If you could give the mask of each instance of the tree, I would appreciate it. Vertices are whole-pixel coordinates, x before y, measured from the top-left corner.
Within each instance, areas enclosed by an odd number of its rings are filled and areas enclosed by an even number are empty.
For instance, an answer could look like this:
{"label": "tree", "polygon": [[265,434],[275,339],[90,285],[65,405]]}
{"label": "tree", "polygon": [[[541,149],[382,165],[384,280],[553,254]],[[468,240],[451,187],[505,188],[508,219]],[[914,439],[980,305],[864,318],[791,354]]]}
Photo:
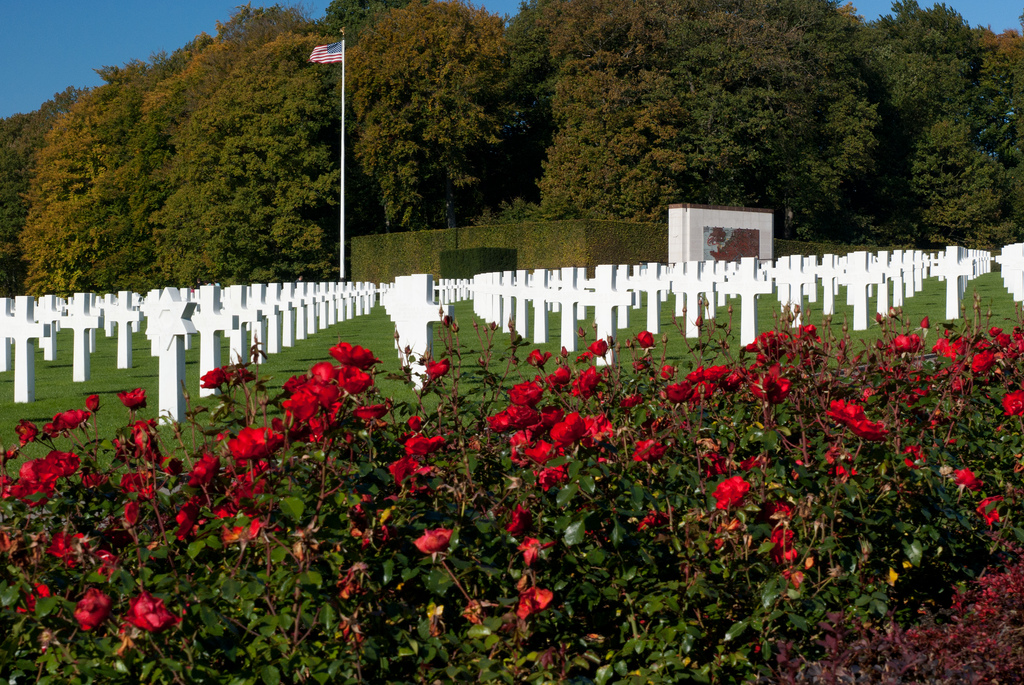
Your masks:
{"label": "tree", "polygon": [[258,9],[243,7],[176,79],[164,85],[167,102],[187,102],[187,114],[171,138],[176,153],[167,173],[173,191],[155,218],[158,228],[160,262],[166,278],[177,284],[194,284],[197,280],[233,283],[325,277],[333,271],[337,244],[324,229],[336,226],[338,177],[335,95],[323,72],[306,62],[316,38],[304,34],[309,24],[298,11],[279,8]]}
{"label": "tree", "polygon": [[162,201],[164,191],[155,173],[162,167],[169,153],[163,131],[144,116],[144,95],[155,70],[142,62],[132,62],[123,67],[107,67],[98,71],[107,83],[81,96],[47,133],[44,145],[37,154],[36,170],[28,194],[30,209],[21,242],[28,264],[27,290],[34,294],[46,292],[65,294],[82,290],[147,289],[157,282],[149,215]]}
{"label": "tree", "polygon": [[819,235],[834,226],[846,229],[858,212],[850,197],[859,177],[870,169],[876,117],[859,74],[853,40],[859,24],[826,0],[743,1],[735,0],[638,0],[629,4],[604,0],[551,0],[547,20],[553,57],[560,66],[553,109],[558,126],[541,185],[544,211],[552,217],[582,216],[660,220],[671,202],[759,206],[786,210],[785,234]]}
{"label": "tree", "polygon": [[42,105],[40,109],[28,114],[19,114],[0,120],[0,296],[13,297],[23,293],[24,282],[27,272],[27,264],[24,260],[21,239],[29,209],[27,195],[34,167],[33,160],[36,152],[43,144],[45,134],[57,118],[66,112],[82,93],[77,89],[70,87]]}
{"label": "tree", "polygon": [[[878,239],[887,243],[917,243],[928,247],[930,231],[920,223],[919,191],[913,180],[916,154],[932,146],[926,139],[934,135],[933,126],[942,121],[967,125],[971,144],[976,146],[978,133],[985,125],[978,115],[978,82],[982,55],[979,38],[958,13],[942,4],[923,10],[915,0],[894,1],[892,12],[870,25],[865,33],[865,62],[873,99],[877,102],[882,125],[879,129],[876,162],[879,172],[871,182],[870,194],[877,216],[875,233]],[[917,170],[926,168],[918,159]]]}
{"label": "tree", "polygon": [[497,143],[501,118],[500,79],[505,51],[502,18],[455,1],[412,4],[403,9],[391,9],[362,34],[349,59],[353,108],[358,121],[354,152],[367,173],[380,187],[386,221],[406,228],[430,226],[441,196],[446,225],[455,227],[455,191],[467,188],[479,181],[472,154],[482,143]]}
{"label": "tree", "polygon": [[1017,233],[1006,219],[1006,171],[995,159],[974,147],[967,124],[944,120],[935,124],[924,133],[913,156],[911,186],[918,200],[920,232],[930,245],[955,244],[976,248],[992,248],[1015,241]]}

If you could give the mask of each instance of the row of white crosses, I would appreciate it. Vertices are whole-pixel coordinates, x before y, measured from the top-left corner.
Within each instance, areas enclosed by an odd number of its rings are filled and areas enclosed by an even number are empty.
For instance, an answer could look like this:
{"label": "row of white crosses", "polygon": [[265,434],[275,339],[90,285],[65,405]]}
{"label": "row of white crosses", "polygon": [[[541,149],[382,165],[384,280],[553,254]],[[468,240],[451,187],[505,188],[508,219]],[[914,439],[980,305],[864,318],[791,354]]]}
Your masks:
{"label": "row of white crosses", "polygon": [[[378,287],[367,283],[296,283],[242,286],[203,286],[197,291],[178,289],[152,290],[144,299],[127,290],[100,298],[90,293],[77,293],[66,301],[51,295],[37,300],[30,297],[0,298],[0,372],[10,371],[13,351],[15,377],[14,402],[29,403],[35,400],[35,385],[33,340],[44,352],[44,360],[55,360],[57,330],[73,330],[73,382],[90,380],[90,354],[95,348],[95,330],[103,328],[108,337],[118,333],[117,368],[132,368],[132,336],[144,322],[153,355],[159,358],[159,415],[178,421],[184,417],[185,350],[190,348],[193,335],[199,334],[201,375],[221,365],[221,338],[228,335],[231,360],[247,359],[251,346],[257,346],[265,354],[275,354],[327,326],[369,312],[376,302]],[[200,396],[212,395],[217,390],[200,388]]]}
{"label": "row of white crosses", "polygon": [[[628,308],[640,306],[642,297],[648,303],[646,328],[653,333],[660,332],[661,306],[672,292],[675,296],[675,316],[683,318],[686,336],[698,336],[697,317],[711,317],[732,298],[740,299],[740,341],[744,344],[754,341],[758,332],[758,297],[775,293],[783,307],[794,307],[794,326],[801,322],[796,305],[802,310],[807,302],[816,302],[821,287],[823,314],[833,315],[840,286],[846,289],[847,304],[852,307],[852,329],[865,331],[870,325],[872,297],[875,311],[883,316],[922,289],[925,277],[934,276],[947,282],[946,319],[957,319],[967,281],[990,271],[989,252],[952,247],[934,255],[915,251],[853,252],[846,256],[826,255],[822,258],[796,256],[783,258],[772,264],[748,257],[735,263],[710,261],[673,264],[644,264],[632,267],[604,265],[595,268],[595,278],[587,280],[585,270],[574,268],[480,274],[470,282],[439,281],[436,290],[438,301],[450,302],[472,297],[475,314],[486,321],[499,323],[506,332],[510,322],[525,335],[529,330],[529,302],[533,303],[534,342],[547,343],[547,313],[561,313],[561,343],[569,352],[577,349],[576,329],[587,307],[593,307],[598,338],[613,336],[616,329],[628,326]],[[1021,268],[1016,292],[1024,299],[1024,246],[1003,250],[1007,260],[1012,252]]]}

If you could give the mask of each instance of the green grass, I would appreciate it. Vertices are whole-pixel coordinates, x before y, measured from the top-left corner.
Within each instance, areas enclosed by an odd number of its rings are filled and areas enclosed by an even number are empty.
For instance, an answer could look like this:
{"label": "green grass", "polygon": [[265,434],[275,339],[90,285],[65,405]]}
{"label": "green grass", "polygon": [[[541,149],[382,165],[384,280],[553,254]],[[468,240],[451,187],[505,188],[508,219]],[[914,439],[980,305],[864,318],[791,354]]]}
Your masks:
{"label": "green grass", "polygon": [[[109,437],[125,424],[127,413],[115,395],[120,391],[144,387],[152,405],[139,413],[141,418],[156,418],[157,359],[150,356],[149,340],[141,333],[134,336],[134,369],[116,369],[116,338],[108,338],[97,330],[97,345],[91,359],[92,380],[81,383],[71,383],[71,331],[62,331],[58,338],[58,354],[56,362],[43,362],[42,353],[36,349],[36,402],[29,404],[13,404],[13,371],[0,373],[0,445],[8,447],[16,443],[15,425],[24,417],[42,426],[58,412],[83,407],[87,395],[96,394],[101,397],[101,408],[95,420],[99,436]],[[367,315],[337,324],[273,356],[261,364],[261,374],[270,376],[276,388],[291,376],[306,372],[312,364],[329,358],[328,349],[341,339],[371,348],[383,362],[377,385],[381,393],[398,401],[416,399],[408,384],[386,377],[401,372],[393,340],[393,326],[380,305]],[[1017,306],[1006,292],[998,274],[988,274],[970,282],[964,301],[969,318],[974,316],[974,299],[977,294],[981,326],[995,325],[1010,329],[1018,323]],[[927,315],[934,326],[926,344],[930,348],[945,312],[945,284],[928,278],[923,291],[903,303],[903,320],[913,329]],[[483,346],[481,337],[472,324],[484,324],[473,314],[471,301],[455,304],[456,320],[460,322],[459,340],[463,367],[475,367]],[[668,334],[667,361],[687,366],[694,357],[691,343],[677,333],[672,316],[674,297],[662,306],[662,331]],[[774,327],[779,314],[779,303],[772,295],[759,298],[760,331]],[[198,344],[186,354],[186,390],[198,401]],[[852,309],[845,304],[845,292],[841,287],[831,325],[832,333],[840,337],[844,318],[851,315]],[[630,312],[629,327],[619,333],[621,340],[646,328],[646,313],[643,307]],[[560,316],[552,313],[549,317],[549,344],[537,346],[558,355]],[[817,302],[808,304],[803,319],[825,331],[820,293]],[[738,347],[740,300],[733,300],[731,343],[734,350]],[[854,341],[873,342],[881,333],[873,322],[867,332],[848,331]],[[499,332],[495,335],[498,357],[507,350],[508,336]],[[731,321],[726,307],[719,308],[716,323],[727,324]],[[581,349],[593,339],[594,332],[589,319],[581,322],[588,336]],[[524,367],[523,375],[533,377],[533,367]],[[24,457],[43,456],[26,449]],[[440,357],[441,351],[435,348],[435,356]],[[224,360],[228,359],[225,341]]]}

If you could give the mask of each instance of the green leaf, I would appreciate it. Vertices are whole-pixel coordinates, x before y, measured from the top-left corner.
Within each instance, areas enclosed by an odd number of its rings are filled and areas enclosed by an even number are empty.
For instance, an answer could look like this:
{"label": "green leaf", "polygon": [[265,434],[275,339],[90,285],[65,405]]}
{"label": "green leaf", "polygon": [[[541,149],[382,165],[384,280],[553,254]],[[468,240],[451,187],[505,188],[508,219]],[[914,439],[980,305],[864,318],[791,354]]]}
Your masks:
{"label": "green leaf", "polygon": [[213,636],[219,636],[223,634],[223,629],[216,613],[206,605],[202,604],[199,606],[200,612],[200,617],[208,632]]}
{"label": "green leaf", "polygon": [[299,521],[304,510],[304,504],[302,500],[296,497],[286,497],[281,500],[280,508],[283,513],[294,521]]}
{"label": "green leaf", "polygon": [[38,598],[36,602],[35,609],[36,615],[41,617],[46,616],[51,613],[57,604],[59,597],[47,597],[43,598]]}
{"label": "green leaf", "polygon": [[734,639],[744,632],[748,626],[748,620],[742,620],[735,623],[729,628],[724,637],[724,641],[730,641]]}
{"label": "green leaf", "polygon": [[280,672],[276,667],[270,665],[262,667],[261,671],[261,677],[266,685],[279,685],[280,681]]}
{"label": "green leaf", "polygon": [[201,551],[205,548],[206,544],[206,539],[199,539],[189,544],[187,550],[188,554],[190,558],[195,559]]}
{"label": "green leaf", "polygon": [[605,685],[613,674],[611,665],[605,665],[596,670],[595,681],[597,685]]}
{"label": "green leaf", "polygon": [[491,629],[484,625],[473,625],[468,632],[468,637],[471,639],[477,639],[485,637],[492,634]]}
{"label": "green leaf", "polygon": [[298,578],[298,579],[301,584],[309,585],[313,585],[321,588],[323,580],[320,573],[312,570],[301,573]]}
{"label": "green leaf", "polygon": [[906,555],[911,564],[916,567],[920,566],[923,554],[923,547],[919,541],[914,540],[909,544],[904,540],[903,548]]}
{"label": "green leaf", "polygon": [[780,592],[777,579],[774,578],[768,582],[763,590],[761,599],[763,608],[768,609],[775,601],[779,597]]}
{"label": "green leaf", "polygon": [[618,517],[613,517],[613,526],[611,534],[611,541],[614,546],[618,547],[626,535],[627,530],[619,523]]}
{"label": "green leaf", "polygon": [[786,617],[793,626],[803,631],[808,631],[808,624],[806,620],[800,615],[791,613],[787,613]]}
{"label": "green leaf", "polygon": [[556,498],[556,502],[558,506],[565,506],[568,501],[575,495],[579,488],[576,483],[573,483],[559,491]]}
{"label": "green leaf", "polygon": [[570,524],[566,529],[563,539],[566,545],[572,546],[581,543],[584,539],[586,530],[583,519]]}

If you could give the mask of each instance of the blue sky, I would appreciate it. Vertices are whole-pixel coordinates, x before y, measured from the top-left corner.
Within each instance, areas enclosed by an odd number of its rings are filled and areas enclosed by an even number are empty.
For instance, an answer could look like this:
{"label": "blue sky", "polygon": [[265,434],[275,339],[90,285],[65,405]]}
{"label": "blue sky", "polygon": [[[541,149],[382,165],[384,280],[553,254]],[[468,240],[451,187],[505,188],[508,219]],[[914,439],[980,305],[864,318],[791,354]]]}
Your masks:
{"label": "blue sky", "polygon": [[[176,0],[157,2],[146,0],[0,0],[0,67],[4,76],[0,80],[0,117],[35,110],[45,101],[69,86],[90,87],[102,83],[93,69],[110,65],[121,65],[134,59],[148,60],[151,55],[161,51],[172,52],[203,32],[215,34],[217,21],[227,21],[241,0]],[[1024,9],[1024,0],[953,0],[945,3],[961,13],[970,25],[990,26],[996,33],[1008,28],[1020,29],[1019,17]],[[891,0],[853,0],[860,14],[869,21],[890,10]],[[475,3],[495,13],[513,14],[518,10],[519,0],[483,0]],[[302,4],[313,18],[321,17],[330,0],[305,0]],[[921,0],[921,6],[932,6],[930,0]]]}

